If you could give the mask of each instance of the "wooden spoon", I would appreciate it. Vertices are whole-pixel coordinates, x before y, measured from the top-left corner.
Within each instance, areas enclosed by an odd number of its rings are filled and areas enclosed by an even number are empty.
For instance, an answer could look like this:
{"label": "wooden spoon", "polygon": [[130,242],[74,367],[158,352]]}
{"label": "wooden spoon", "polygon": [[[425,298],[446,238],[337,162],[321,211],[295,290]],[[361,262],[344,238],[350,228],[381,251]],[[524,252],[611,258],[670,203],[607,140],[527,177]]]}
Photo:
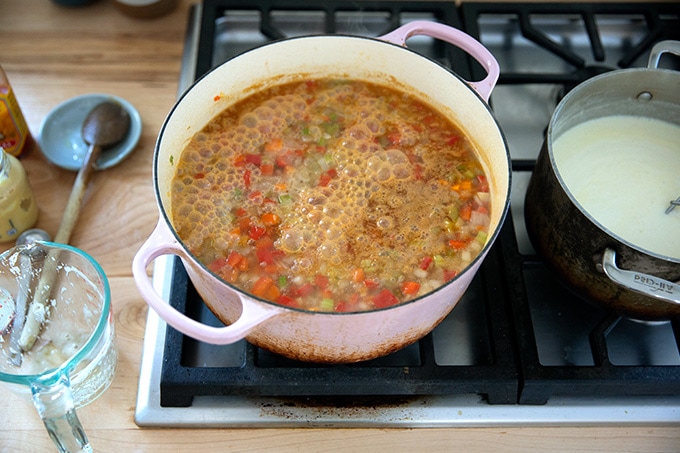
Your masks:
{"label": "wooden spoon", "polygon": [[[104,101],[93,108],[84,121],[81,132],[83,138],[89,147],[75,181],[66,206],[58,231],[54,238],[54,242],[68,243],[80,211],[85,191],[95,168],[95,163],[103,147],[111,146],[121,141],[127,135],[130,125],[130,117],[126,110],[116,102],[110,101]],[[22,351],[28,351],[33,347],[46,316],[46,304],[49,298],[56,273],[58,257],[48,254],[43,266],[39,283],[36,287],[34,296],[30,303],[19,341],[19,345]]]}
{"label": "wooden spoon", "polygon": [[111,146],[118,143],[126,137],[130,127],[130,117],[126,110],[118,103],[111,101],[105,101],[95,106],[84,121],[81,131],[82,137],[89,147],[76,178],[65,209],[59,229],[54,239],[55,242],[68,243],[80,211],[85,191],[95,168],[95,163],[103,147]]}

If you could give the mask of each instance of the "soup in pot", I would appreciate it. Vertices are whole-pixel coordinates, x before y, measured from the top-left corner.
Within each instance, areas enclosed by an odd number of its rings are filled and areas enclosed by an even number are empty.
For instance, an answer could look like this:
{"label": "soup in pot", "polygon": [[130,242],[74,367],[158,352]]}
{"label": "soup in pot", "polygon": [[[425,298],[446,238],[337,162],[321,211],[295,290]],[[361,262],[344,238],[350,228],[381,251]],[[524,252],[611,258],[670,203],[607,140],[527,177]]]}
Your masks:
{"label": "soup in pot", "polygon": [[320,79],[289,83],[262,90],[227,108],[195,135],[180,156],[172,183],[171,196],[174,229],[195,258],[225,281],[257,297],[295,308],[328,312],[362,311],[389,307],[433,291],[457,275],[475,259],[487,241],[490,207],[489,182],[473,145],[461,129],[440,112],[411,95],[386,86],[356,80]]}
{"label": "soup in pot", "polygon": [[680,197],[680,126],[672,123],[650,118],[625,115],[614,115],[594,119],[584,122],[568,130],[553,142],[553,152],[559,173],[570,192],[587,213],[610,232],[636,246],[658,255],[680,259],[680,243],[677,236],[680,231],[680,209],[669,210],[670,201]]}

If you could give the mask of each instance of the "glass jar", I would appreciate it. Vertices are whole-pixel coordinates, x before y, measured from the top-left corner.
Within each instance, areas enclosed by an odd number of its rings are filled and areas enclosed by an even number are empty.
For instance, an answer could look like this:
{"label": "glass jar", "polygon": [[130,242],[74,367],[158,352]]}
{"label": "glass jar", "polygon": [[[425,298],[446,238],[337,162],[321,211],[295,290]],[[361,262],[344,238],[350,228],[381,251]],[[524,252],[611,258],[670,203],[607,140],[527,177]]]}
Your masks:
{"label": "glass jar", "polygon": [[4,148],[6,152],[14,156],[19,156],[28,148],[32,140],[27,124],[17,101],[15,95],[3,69],[0,66],[0,147]]}
{"label": "glass jar", "polygon": [[4,151],[4,149],[0,147],[0,242],[8,242],[16,239],[19,234],[35,225],[38,215],[38,207],[24,168],[18,159]]}

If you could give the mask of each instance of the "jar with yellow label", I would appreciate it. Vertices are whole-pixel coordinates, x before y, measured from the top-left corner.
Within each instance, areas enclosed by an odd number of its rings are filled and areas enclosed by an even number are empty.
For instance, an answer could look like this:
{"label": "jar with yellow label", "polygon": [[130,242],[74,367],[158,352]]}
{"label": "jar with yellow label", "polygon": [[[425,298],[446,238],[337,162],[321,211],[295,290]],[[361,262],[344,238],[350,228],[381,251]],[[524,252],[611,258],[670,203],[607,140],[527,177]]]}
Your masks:
{"label": "jar with yellow label", "polygon": [[35,225],[38,215],[38,207],[27,177],[25,170],[18,159],[4,151],[4,149],[0,148],[0,242],[8,242],[16,239],[19,234]]}
{"label": "jar with yellow label", "polygon": [[6,152],[14,156],[20,156],[24,150],[28,148],[32,140],[27,124],[16,99],[15,95],[3,69],[0,66],[0,147],[4,148]]}

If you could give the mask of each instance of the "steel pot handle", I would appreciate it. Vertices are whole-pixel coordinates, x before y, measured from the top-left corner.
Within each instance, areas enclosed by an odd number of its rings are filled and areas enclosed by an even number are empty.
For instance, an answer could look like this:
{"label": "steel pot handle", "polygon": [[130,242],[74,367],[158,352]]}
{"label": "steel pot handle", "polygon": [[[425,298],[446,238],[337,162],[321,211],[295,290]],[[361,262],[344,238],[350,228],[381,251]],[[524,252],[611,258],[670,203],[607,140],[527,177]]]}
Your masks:
{"label": "steel pot handle", "polygon": [[680,285],[668,281],[661,278],[638,272],[619,269],[616,264],[616,253],[612,248],[607,248],[604,252],[602,260],[603,269],[608,278],[618,285],[641,294],[645,295],[670,304],[680,305]]}
{"label": "steel pot handle", "polygon": [[204,324],[189,318],[166,302],[155,290],[145,270],[151,262],[159,256],[169,254],[178,256],[185,259],[190,259],[179,243],[169,230],[164,221],[160,219],[155,229],[138,251],[133,260],[132,270],[135,281],[141,294],[152,309],[168,324],[185,335],[203,342],[219,345],[230,344],[242,339],[254,328],[266,320],[283,312],[274,306],[270,307],[253,303],[242,303],[242,312],[240,318],[230,325],[225,327],[215,327]]}
{"label": "steel pot handle", "polygon": [[423,35],[442,40],[462,49],[474,58],[487,71],[487,75],[483,80],[476,82],[466,81],[487,103],[499,77],[500,69],[497,61],[490,51],[478,41],[469,35],[455,28],[436,22],[420,20],[407,23],[393,31],[377,38],[401,46],[406,46],[407,39],[415,35]]}
{"label": "steel pot handle", "polygon": [[680,41],[669,40],[665,40],[659,42],[653,46],[652,50],[651,50],[648,62],[648,68],[658,68],[661,56],[665,53],[671,53],[675,55],[680,56]]}

